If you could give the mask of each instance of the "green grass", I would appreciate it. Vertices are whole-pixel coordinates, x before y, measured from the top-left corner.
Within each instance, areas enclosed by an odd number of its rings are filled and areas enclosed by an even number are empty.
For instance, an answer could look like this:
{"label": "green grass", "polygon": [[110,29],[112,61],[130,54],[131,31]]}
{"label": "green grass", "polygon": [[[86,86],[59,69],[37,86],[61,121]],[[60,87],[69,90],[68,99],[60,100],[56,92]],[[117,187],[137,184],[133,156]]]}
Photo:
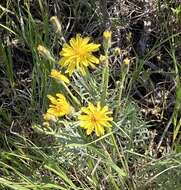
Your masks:
{"label": "green grass", "polygon": [[[70,37],[78,33],[91,36],[92,40],[102,43],[102,33],[105,28],[105,14],[100,12],[104,6],[98,1],[62,1],[62,5],[52,1],[34,0],[15,3],[11,0],[0,3],[0,33],[1,37],[0,44],[0,143],[0,189],[5,190],[46,190],[100,189],[112,190],[161,189],[170,189],[179,190],[181,181],[180,128],[180,58],[179,51],[181,46],[179,28],[176,24],[180,22],[180,13],[175,14],[173,10],[180,10],[179,6],[172,7],[171,1],[155,2],[166,7],[168,15],[159,5],[155,14],[160,23],[154,43],[141,57],[138,53],[137,49],[133,49],[135,43],[133,38],[125,40],[121,47],[130,51],[124,56],[133,58],[129,66],[123,65],[123,57],[119,58],[113,55],[114,49],[119,40],[116,35],[122,22],[117,23],[112,26],[113,34],[113,45],[110,51],[111,59],[90,72],[85,77],[76,72],[71,79],[71,83],[69,87],[57,83],[48,77],[52,68],[59,67],[51,60],[46,59],[38,54],[37,48],[40,43],[50,51],[56,62],[59,58],[59,52],[65,40],[68,41]],[[62,91],[75,108],[77,112],[81,106],[89,101],[95,102],[100,101],[104,106],[106,102],[114,113],[113,129],[109,131],[103,136],[98,138],[94,135],[87,136],[79,126],[77,119],[79,113],[74,112],[71,116],[57,121],[48,128],[42,126],[43,121],[42,114],[45,113],[48,105],[47,94],[54,94]],[[153,92],[160,85],[161,90],[166,94],[169,89],[162,87],[169,82],[175,85],[173,100],[169,100],[165,95],[163,103],[156,104],[153,110],[157,105],[162,111],[157,114],[163,125],[156,127],[151,122],[153,114],[145,118],[141,112],[143,108],[148,111],[150,106],[141,101],[148,96],[152,102],[156,96]],[[56,33],[49,18],[57,12],[62,25],[62,34]],[[143,99],[134,100],[134,91],[138,91],[139,85],[147,91]],[[163,86],[157,80],[153,81],[151,77],[154,72],[171,78],[167,81],[162,81]],[[146,68],[145,66],[149,61],[154,63],[158,69]],[[167,115],[168,109],[164,109],[168,104],[173,104],[171,115]],[[160,65],[166,58],[169,69],[165,70]],[[128,37],[130,30],[124,26],[120,27],[125,27],[122,35]],[[161,55],[161,61],[155,64],[153,59]],[[111,23],[119,16],[111,15]],[[109,12],[114,4],[108,3],[108,12]],[[130,20],[127,14],[123,20]],[[100,53],[104,52],[102,46]]]}

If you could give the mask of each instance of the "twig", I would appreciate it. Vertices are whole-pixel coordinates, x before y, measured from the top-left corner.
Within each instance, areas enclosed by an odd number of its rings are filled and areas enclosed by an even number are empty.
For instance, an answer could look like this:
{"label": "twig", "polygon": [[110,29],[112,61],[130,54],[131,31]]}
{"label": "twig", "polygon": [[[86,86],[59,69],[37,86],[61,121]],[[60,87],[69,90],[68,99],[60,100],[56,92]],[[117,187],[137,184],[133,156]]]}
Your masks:
{"label": "twig", "polygon": [[164,131],[157,146],[157,151],[158,151],[162,143],[167,131],[168,131],[169,128],[172,122],[172,117],[171,117],[165,129],[164,130]]}

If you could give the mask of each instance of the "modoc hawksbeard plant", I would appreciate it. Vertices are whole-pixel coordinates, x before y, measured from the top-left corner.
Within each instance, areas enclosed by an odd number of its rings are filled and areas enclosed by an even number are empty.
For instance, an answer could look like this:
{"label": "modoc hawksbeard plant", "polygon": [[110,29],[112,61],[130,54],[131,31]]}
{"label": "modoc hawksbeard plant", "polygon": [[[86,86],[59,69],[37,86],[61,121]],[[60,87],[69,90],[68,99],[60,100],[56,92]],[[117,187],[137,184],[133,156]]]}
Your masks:
{"label": "modoc hawksbeard plant", "polygon": [[[119,149],[115,137],[120,128],[117,123],[123,122],[119,120],[122,97],[124,85],[130,62],[128,58],[122,60],[123,70],[120,74],[120,80],[118,84],[115,89],[110,89],[110,75],[111,77],[110,61],[113,56],[119,57],[122,52],[116,50],[116,56],[109,50],[112,48],[112,32],[107,30],[103,34],[102,38],[103,40],[102,44],[90,42],[90,37],[83,37],[79,34],[69,40],[69,42],[62,44],[59,61],[55,58],[49,60],[49,61],[54,60],[52,66],[50,76],[51,79],[56,81],[58,83],[52,83],[57,85],[57,92],[56,96],[48,95],[50,102],[50,104],[44,116],[45,123],[47,127],[46,130],[54,131],[53,134],[63,132],[57,136],[64,138],[60,141],[65,143],[65,146],[69,146],[70,141],[75,145],[75,142],[81,142],[80,146],[90,142],[90,139],[94,141],[89,143],[99,142],[94,144],[103,149],[104,159],[108,157],[109,163],[106,167],[114,167],[108,171],[116,170],[121,178],[121,184],[124,184],[124,177],[128,175],[129,171],[127,164],[124,159],[124,153],[122,147]],[[117,152],[115,158],[121,160],[121,169],[111,160],[111,155],[109,155],[109,151]],[[112,178],[111,182],[115,188],[116,184]],[[52,54],[46,51],[46,55],[50,55]],[[107,146],[111,146],[111,149],[107,150]],[[113,91],[114,91],[114,96],[110,96]],[[125,134],[121,128],[121,134]],[[89,71],[90,68],[94,68],[94,70]],[[99,140],[94,139],[99,137]],[[108,145],[103,143],[108,142]],[[99,74],[94,74],[99,72]]]}
{"label": "modoc hawksbeard plant", "polygon": [[[109,55],[108,51],[111,46],[111,42],[112,32],[107,30],[103,34],[103,46],[105,54],[100,56],[99,60],[93,53],[99,50],[101,44],[89,43],[90,39],[89,37],[82,37],[78,33],[75,38],[71,38],[69,42],[64,44],[62,49],[60,52],[61,59],[57,62],[60,67],[60,70],[52,68],[51,72],[50,77],[56,80],[58,83],[63,84],[64,90],[60,93],[56,94],[57,98],[50,95],[47,95],[51,103],[47,111],[44,115],[44,120],[49,121],[55,121],[59,118],[70,114],[72,109],[64,94],[68,95],[70,99],[74,99],[78,106],[76,110],[79,114],[78,119],[80,127],[86,129],[86,134],[91,135],[94,131],[97,137],[101,136],[105,134],[105,129],[112,127],[112,122],[113,120],[112,113],[105,104],[107,97],[108,92],[109,70]],[[102,82],[101,86],[100,95],[101,102],[95,99],[92,101],[98,102],[96,106],[93,103],[89,102],[87,107],[80,103],[81,102],[74,94],[71,81],[64,75],[63,70],[71,76],[75,71],[79,71],[80,75],[86,75],[88,71],[87,69],[90,65],[93,69],[99,63],[104,63],[102,74]],[[102,57],[106,57],[105,61],[102,61]],[[90,73],[89,72],[89,77],[92,77]],[[89,99],[93,99],[90,96]],[[69,87],[66,85],[69,84]]]}
{"label": "modoc hawksbeard plant", "polygon": [[[114,116],[106,104],[106,100],[108,95],[109,69],[109,49],[111,48],[111,44],[112,32],[107,30],[103,34],[103,43],[104,55],[101,54],[99,60],[93,53],[99,50],[101,44],[89,43],[90,39],[89,37],[83,37],[79,34],[72,38],[71,38],[69,42],[64,44],[62,49],[60,52],[60,59],[52,70],[51,69],[50,77],[58,82],[57,85],[62,85],[63,87],[62,91],[56,94],[57,98],[56,98],[51,95],[47,95],[51,103],[47,111],[44,115],[44,121],[56,121],[61,117],[68,116],[73,110],[76,111],[74,114],[75,115],[80,127],[86,129],[86,134],[91,135],[94,131],[97,137],[101,136],[105,134],[105,129],[111,129]],[[78,94],[73,83],[64,73],[68,73],[70,77],[77,71],[80,75],[87,76],[88,74],[88,78],[84,77],[80,80],[85,80],[86,89],[90,96],[85,102],[88,102],[88,106],[84,107],[82,100],[83,96],[75,96],[75,94],[79,95]],[[89,93],[89,88],[95,88],[95,82],[91,87],[91,82],[94,81],[93,76],[88,70],[89,66],[95,68],[99,63],[103,63],[102,77],[102,81],[98,88],[100,88],[99,98],[91,97],[91,92]],[[65,96],[66,96],[74,102],[76,106],[75,110],[71,107]],[[51,54],[47,49],[40,45],[41,49],[46,49],[46,54],[50,55]],[[98,102],[96,106],[88,100],[88,99],[94,102]],[[116,102],[120,105],[121,100],[119,96],[119,102]],[[120,111],[118,105],[117,107],[116,112]],[[101,58],[105,57],[104,62]],[[54,64],[57,61],[53,61]],[[93,91],[96,89],[92,89]],[[69,84],[69,86],[66,85]]]}
{"label": "modoc hawksbeard plant", "polygon": [[[102,35],[102,44],[90,42],[90,37],[84,37],[78,34],[67,42],[63,44],[60,53],[60,58],[54,58],[50,52],[45,48],[39,45],[39,51],[43,57],[52,62],[52,66],[50,76],[50,86],[49,91],[53,94],[53,89],[57,95],[48,95],[50,102],[46,112],[43,117],[47,128],[41,128],[42,131],[54,135],[65,152],[71,153],[71,157],[78,159],[79,166],[81,167],[84,159],[86,165],[79,169],[84,172],[84,176],[88,176],[87,180],[90,182],[89,187],[95,183],[95,189],[99,188],[99,181],[107,181],[110,185],[107,189],[134,189],[130,181],[132,177],[129,173],[129,168],[127,160],[129,156],[125,150],[124,152],[125,147],[132,151],[133,143],[132,138],[135,134],[128,134],[123,130],[127,127],[131,131],[138,122],[127,122],[128,115],[130,118],[132,113],[126,114],[122,114],[125,103],[125,99],[123,99],[125,85],[131,61],[127,52],[126,57],[118,47],[112,49],[112,32],[107,30]],[[119,80],[112,78],[111,63],[117,63],[121,65]],[[123,148],[122,146],[122,139],[125,140]],[[82,176],[77,169],[78,175]],[[51,79],[58,83],[51,82]],[[65,161],[69,160],[66,156]],[[130,143],[128,147],[126,143]],[[52,56],[50,60],[50,55]]]}

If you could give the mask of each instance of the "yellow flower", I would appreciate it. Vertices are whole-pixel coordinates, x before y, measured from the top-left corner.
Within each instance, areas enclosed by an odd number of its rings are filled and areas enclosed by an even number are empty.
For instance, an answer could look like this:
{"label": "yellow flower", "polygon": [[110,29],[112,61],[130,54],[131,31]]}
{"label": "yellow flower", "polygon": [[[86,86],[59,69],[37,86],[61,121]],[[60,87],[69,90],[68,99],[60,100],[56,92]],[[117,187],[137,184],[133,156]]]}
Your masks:
{"label": "yellow flower", "polygon": [[70,83],[69,79],[64,75],[62,74],[57,70],[56,69],[52,69],[51,72],[50,77],[51,77],[59,81],[62,81],[66,83]]}
{"label": "yellow flower", "polygon": [[62,52],[61,50],[60,54],[62,57],[59,62],[61,66],[66,67],[67,67],[66,73],[67,72],[71,76],[72,74],[76,69],[80,71],[84,74],[85,74],[85,68],[89,66],[90,66],[93,68],[95,68],[95,64],[99,64],[99,59],[94,56],[93,53],[99,50],[100,44],[88,43],[90,39],[89,37],[82,38],[80,35],[81,34],[77,34],[75,38],[71,38],[69,44],[67,43],[66,42],[63,46]]}
{"label": "yellow flower", "polygon": [[123,62],[125,65],[129,65],[130,61],[130,59],[129,58],[125,58],[123,61]]}
{"label": "yellow flower", "polygon": [[81,127],[87,130],[86,131],[87,135],[91,134],[95,129],[95,132],[98,137],[99,136],[104,135],[104,128],[108,127],[112,127],[113,126],[109,123],[114,119],[108,115],[113,113],[107,109],[109,108],[107,106],[101,107],[100,102],[97,103],[97,106],[95,106],[91,103],[89,101],[88,107],[82,107],[81,111],[82,113],[83,114],[79,115],[80,127]]}
{"label": "yellow flower", "polygon": [[47,113],[52,115],[56,117],[59,117],[70,114],[71,112],[71,108],[70,104],[69,104],[64,96],[65,95],[63,95],[59,93],[56,94],[57,98],[57,99],[54,97],[50,95],[48,95],[49,100],[51,101],[51,105],[49,105],[49,107],[47,111]]}
{"label": "yellow flower", "polygon": [[112,32],[110,31],[104,31],[103,36],[106,40],[111,40],[112,34]]}

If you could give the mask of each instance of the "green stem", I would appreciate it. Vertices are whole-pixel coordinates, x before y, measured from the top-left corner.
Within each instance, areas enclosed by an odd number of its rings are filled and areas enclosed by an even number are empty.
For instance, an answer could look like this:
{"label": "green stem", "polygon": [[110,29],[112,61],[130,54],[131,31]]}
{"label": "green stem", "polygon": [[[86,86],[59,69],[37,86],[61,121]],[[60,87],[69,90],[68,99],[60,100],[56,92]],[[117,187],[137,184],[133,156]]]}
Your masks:
{"label": "green stem", "polygon": [[118,88],[118,96],[117,105],[114,118],[117,119],[118,114],[120,110],[120,106],[123,92],[125,82],[126,76],[128,72],[129,68],[129,66],[125,65],[123,65],[123,68],[121,74],[120,80],[120,84]]}
{"label": "green stem", "polygon": [[105,65],[106,64],[105,68],[103,70],[102,74],[102,78],[101,93],[102,93],[101,96],[101,105],[104,106],[105,104],[105,103],[107,96],[108,92],[107,94],[108,89],[109,75],[109,62],[107,58]]}
{"label": "green stem", "polygon": [[115,139],[114,134],[111,135],[113,143],[119,156],[121,162],[124,169],[127,173],[128,175],[129,171],[128,166],[126,162],[123,160],[125,159],[123,149],[121,145],[120,144],[121,148],[120,146],[122,154],[121,152],[120,154],[119,148],[117,144]]}
{"label": "green stem", "polygon": [[[111,183],[114,187],[114,189],[119,190],[120,189],[116,183],[115,180],[112,175],[112,171],[111,167],[107,167],[106,170],[108,173],[109,175],[110,173],[109,178]],[[103,143],[101,143],[102,146],[104,150],[106,155],[107,155],[107,159],[111,161],[112,163],[113,161],[111,157]],[[121,186],[124,187],[124,182],[120,177]]]}
{"label": "green stem", "polygon": [[70,96],[75,105],[76,108],[79,109],[81,105],[80,101],[74,96],[68,87],[63,81],[62,84],[62,85],[66,91]]}
{"label": "green stem", "polygon": [[96,91],[97,88],[96,83],[94,81],[93,76],[91,76],[89,70],[86,68],[85,70],[86,74],[87,75],[83,76],[84,80],[85,81],[90,93],[91,93],[92,97],[95,97],[97,94],[97,89]]}
{"label": "green stem", "polygon": [[[117,152],[123,168],[126,173],[127,176],[129,176],[129,174],[130,174],[128,165],[127,160],[124,153],[123,148],[121,144],[119,144],[119,147],[118,147],[114,134],[111,135],[112,139],[112,140]],[[135,185],[133,181],[128,179],[128,185],[130,190],[135,189]]]}

